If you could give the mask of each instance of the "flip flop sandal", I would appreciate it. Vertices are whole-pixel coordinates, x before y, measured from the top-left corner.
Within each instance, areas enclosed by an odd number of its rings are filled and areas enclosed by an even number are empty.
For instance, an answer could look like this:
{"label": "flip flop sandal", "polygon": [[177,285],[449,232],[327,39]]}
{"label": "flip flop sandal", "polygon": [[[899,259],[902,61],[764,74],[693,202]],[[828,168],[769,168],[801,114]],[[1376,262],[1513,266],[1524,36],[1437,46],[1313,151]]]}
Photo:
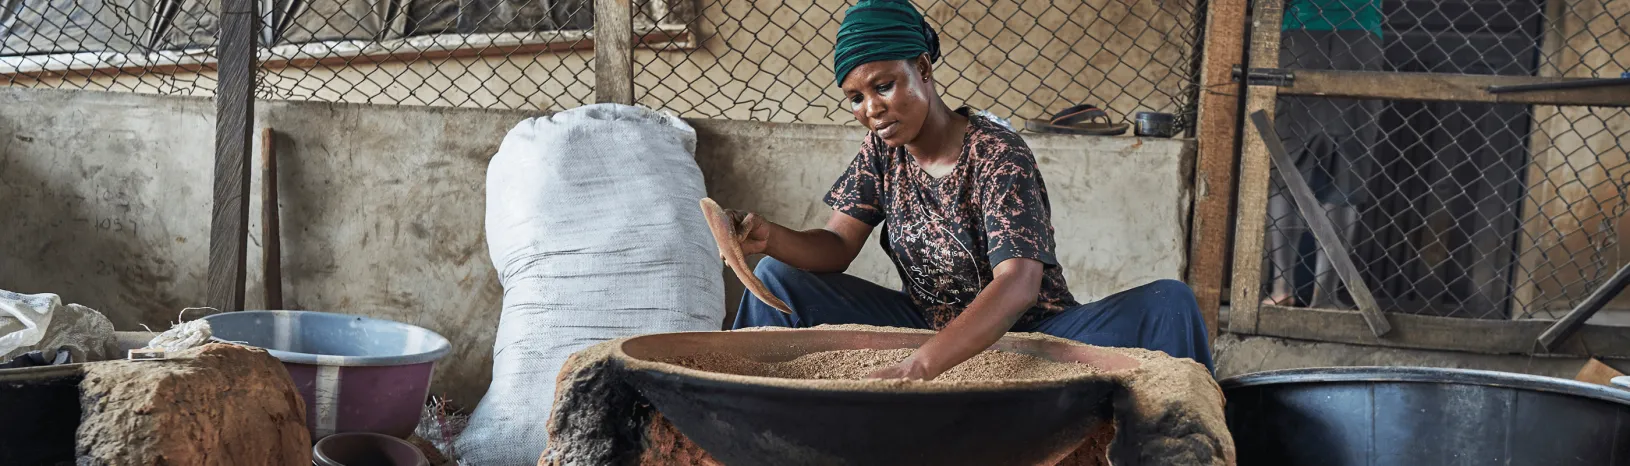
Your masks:
{"label": "flip flop sandal", "polygon": [[1026,129],[1034,132],[1091,135],[1122,135],[1131,127],[1126,123],[1113,123],[1106,112],[1090,104],[1080,104],[1066,109],[1056,114],[1050,120],[1034,119],[1026,120]]}

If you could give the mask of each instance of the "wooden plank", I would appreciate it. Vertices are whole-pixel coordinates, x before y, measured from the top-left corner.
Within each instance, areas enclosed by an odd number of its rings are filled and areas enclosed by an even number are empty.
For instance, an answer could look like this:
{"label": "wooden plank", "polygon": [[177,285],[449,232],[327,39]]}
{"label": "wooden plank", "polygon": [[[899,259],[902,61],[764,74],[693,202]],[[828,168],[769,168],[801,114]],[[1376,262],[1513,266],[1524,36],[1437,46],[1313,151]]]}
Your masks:
{"label": "wooden plank", "polygon": [[1232,67],[1243,63],[1244,50],[1245,0],[1214,0],[1208,3],[1198,111],[1198,161],[1193,182],[1195,198],[1190,227],[1187,281],[1195,291],[1208,332],[1209,340],[1214,341],[1219,330],[1218,319],[1234,188],[1235,155],[1239,145],[1240,102],[1244,86],[1231,80]]}
{"label": "wooden plank", "polygon": [[631,0],[594,0],[595,12],[594,30],[595,44],[595,81],[596,102],[632,105],[635,101],[633,88],[632,35],[633,10]]}
{"label": "wooden plank", "polygon": [[1602,385],[1612,386],[1611,380],[1616,377],[1624,376],[1624,374],[1595,358],[1590,358],[1583,366],[1574,379],[1578,381]]}
{"label": "wooden plank", "polygon": [[[1270,170],[1269,154],[1259,135],[1252,131],[1243,131],[1239,168],[1236,225],[1233,253],[1229,331],[1239,333],[1254,333],[1258,327],[1264,241]],[[1279,64],[1280,34],[1284,0],[1259,0],[1254,2],[1248,62],[1251,68],[1277,68]],[[1270,116],[1274,108],[1278,89],[1273,86],[1247,86],[1244,112],[1267,111]]]}
{"label": "wooden plank", "polygon": [[262,240],[264,257],[263,264],[263,275],[265,295],[264,308],[270,310],[284,310],[282,295],[279,200],[277,178],[276,145],[276,133],[270,128],[264,128],[262,132]]}
{"label": "wooden plank", "polygon": [[1251,120],[1272,156],[1272,160],[1296,206],[1320,247],[1324,250],[1333,269],[1348,290],[1375,336],[1379,337],[1388,333],[1391,328],[1356,266],[1342,236],[1337,230],[1285,148],[1264,111],[1259,110],[1250,115]]}
{"label": "wooden plank", "polygon": [[[428,47],[420,49],[389,48],[384,50],[347,56],[330,54],[302,54],[285,58],[274,55],[262,63],[263,68],[277,69],[286,68],[340,67],[371,63],[407,62],[456,58],[501,57],[506,56],[596,50],[596,40],[577,31],[560,31],[554,40],[492,42],[478,46],[469,45]],[[692,42],[689,29],[668,29],[643,30],[631,39],[632,43],[644,46],[654,46],[660,44],[684,44]]]}
{"label": "wooden plank", "polygon": [[254,0],[221,0],[219,84],[217,88],[216,143],[207,285],[207,304],[219,312],[242,311],[244,302],[250,168],[246,161],[250,159],[251,123],[253,119],[253,88],[255,84],[255,53],[259,18]]}
{"label": "wooden plank", "polygon": [[1630,107],[1630,90],[1622,86],[1493,94],[1486,91],[1489,86],[1531,84],[1584,79],[1576,78],[1445,74],[1441,73],[1402,73],[1367,71],[1294,70],[1294,81],[1292,85],[1278,89],[1279,95],[1294,95],[1345,98],[1422,101],[1472,102],[1613,107]]}
{"label": "wooden plank", "polygon": [[1587,321],[1622,292],[1630,282],[1630,262],[1618,269],[1616,273],[1598,287],[1586,298],[1561,319],[1543,332],[1538,339],[1538,344],[1545,349],[1552,349],[1558,342],[1565,341]]}
{"label": "wooden plank", "polygon": [[1386,347],[1460,351],[1491,354],[1545,354],[1571,356],[1621,358],[1630,357],[1630,327],[1586,325],[1573,337],[1555,349],[1547,351],[1539,348],[1534,342],[1550,321],[1470,319],[1388,313],[1395,328],[1383,339],[1372,335],[1362,315],[1358,311],[1260,306],[1259,311],[1260,326],[1256,335]]}

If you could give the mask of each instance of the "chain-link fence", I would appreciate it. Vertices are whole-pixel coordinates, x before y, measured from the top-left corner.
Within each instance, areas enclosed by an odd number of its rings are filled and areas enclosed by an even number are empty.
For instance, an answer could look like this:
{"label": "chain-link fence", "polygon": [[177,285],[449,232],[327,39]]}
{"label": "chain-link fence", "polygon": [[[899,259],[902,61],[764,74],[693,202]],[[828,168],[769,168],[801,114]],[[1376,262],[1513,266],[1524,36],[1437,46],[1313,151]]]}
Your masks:
{"label": "chain-link fence", "polygon": [[[560,110],[594,101],[593,0],[263,0],[256,97],[389,104]],[[932,0],[917,3],[941,34],[944,58],[936,72],[947,100],[1015,119],[1044,118],[1074,104],[1089,103],[1106,109],[1117,122],[1126,122],[1138,111],[1175,113],[1183,130],[1193,122],[1203,0],[1012,0],[984,1]],[[850,0],[643,0],[634,2],[635,85],[638,102],[691,117],[796,122],[849,123],[832,76],[833,38]],[[0,15],[0,85],[209,95],[213,90],[219,1],[181,2],[174,0],[0,0],[7,8]]]}
{"label": "chain-link fence", "polygon": [[[1388,311],[1470,318],[1557,318],[1630,259],[1618,246],[1630,231],[1624,223],[1630,188],[1630,161],[1625,156],[1630,137],[1630,108],[1342,99],[1307,96],[1282,96],[1277,100],[1276,127],[1286,146],[1380,305]],[[1507,0],[1491,1],[1363,0],[1341,1],[1286,0],[1281,35],[1280,66],[1293,70],[1368,71],[1614,79],[1630,68],[1630,0]],[[1326,252],[1316,245],[1276,174],[1269,200],[1262,288],[1263,303],[1322,308],[1353,308],[1352,300],[1333,272]]]}
{"label": "chain-link fence", "polygon": [[181,95],[211,95],[216,84],[213,73],[219,17],[217,3],[139,0],[0,0],[0,86],[124,91]]}
{"label": "chain-link fence", "polygon": [[[1107,110],[1115,121],[1126,121],[1141,110],[1177,114],[1184,129],[1193,122],[1203,0],[998,0],[994,1],[922,0],[915,2],[941,36],[942,57],[934,75],[950,105],[963,104],[1011,119],[1045,118],[1074,104],[1091,103]],[[642,104],[671,108],[691,117],[827,123],[853,122],[836,85],[831,61],[836,33],[849,2],[842,0],[696,0],[695,21],[700,41],[687,50],[671,45],[636,55],[636,95]]]}
{"label": "chain-link fence", "polygon": [[371,0],[281,0],[268,14],[262,41],[272,39],[271,46],[261,57],[256,97],[267,99],[321,100],[388,104],[560,110],[593,102],[593,0],[533,1],[501,0]]}
{"label": "chain-link fence", "polygon": [[[256,98],[391,104],[558,110],[593,102],[593,0],[274,0],[257,3],[260,13]],[[212,95],[215,89],[216,43],[220,32],[219,1],[183,2],[176,0],[0,0],[0,85],[142,92],[189,95]],[[644,30],[645,42],[686,40],[680,31]]]}

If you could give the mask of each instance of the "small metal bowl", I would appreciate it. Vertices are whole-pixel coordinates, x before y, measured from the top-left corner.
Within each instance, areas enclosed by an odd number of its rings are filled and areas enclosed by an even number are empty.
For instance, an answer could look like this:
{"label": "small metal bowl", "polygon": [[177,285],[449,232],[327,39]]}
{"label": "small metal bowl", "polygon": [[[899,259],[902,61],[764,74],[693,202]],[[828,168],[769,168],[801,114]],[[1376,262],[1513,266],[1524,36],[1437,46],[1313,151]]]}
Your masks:
{"label": "small metal bowl", "polygon": [[317,442],[313,448],[313,465],[318,466],[349,466],[372,465],[407,466],[429,466],[429,462],[418,447],[407,441],[388,435],[366,432],[352,432],[330,435]]}

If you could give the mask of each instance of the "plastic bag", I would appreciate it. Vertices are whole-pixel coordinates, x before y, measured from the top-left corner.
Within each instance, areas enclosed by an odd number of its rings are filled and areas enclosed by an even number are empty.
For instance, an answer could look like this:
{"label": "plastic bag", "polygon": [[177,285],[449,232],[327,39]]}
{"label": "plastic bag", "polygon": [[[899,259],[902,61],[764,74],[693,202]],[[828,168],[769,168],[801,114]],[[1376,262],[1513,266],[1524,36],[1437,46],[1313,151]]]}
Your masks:
{"label": "plastic bag", "polygon": [[44,294],[26,295],[0,290],[0,320],[13,319],[0,325],[0,329],[10,328],[15,329],[0,336],[0,355],[7,359],[28,349],[41,342],[51,321],[53,311],[61,306],[60,298],[53,294]]}
{"label": "plastic bag", "polygon": [[102,361],[118,357],[118,346],[111,321],[95,310],[75,304],[63,305],[58,295],[52,294],[26,295],[0,290],[0,322],[0,330],[21,327],[0,336],[0,359],[9,360],[19,355],[36,350],[52,353],[64,348],[69,350],[74,362]]}

